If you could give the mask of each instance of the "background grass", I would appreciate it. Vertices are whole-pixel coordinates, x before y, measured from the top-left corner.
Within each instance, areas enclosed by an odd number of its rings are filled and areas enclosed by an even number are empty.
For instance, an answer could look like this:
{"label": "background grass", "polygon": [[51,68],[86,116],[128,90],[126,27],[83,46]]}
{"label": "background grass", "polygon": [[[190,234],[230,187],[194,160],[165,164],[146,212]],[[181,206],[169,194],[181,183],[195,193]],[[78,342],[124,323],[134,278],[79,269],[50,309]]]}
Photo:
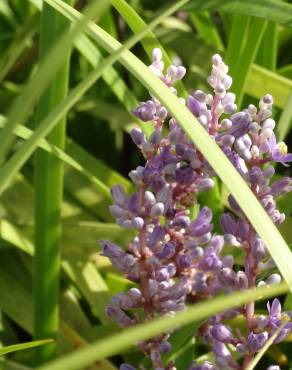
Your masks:
{"label": "background grass", "polygon": [[[44,365],[43,369],[86,369],[89,364],[92,369],[115,370],[124,359],[136,364],[143,360],[141,353],[131,348],[132,333],[123,332],[124,342],[120,343],[119,328],[104,316],[104,307],[114,293],[127,289],[129,284],[99,253],[98,239],[109,238],[125,246],[133,235],[116,226],[108,211],[110,200],[109,189],[116,183],[122,183],[128,192],[133,188],[127,177],[128,172],[143,161],[127,134],[133,125],[140,125],[147,135],[151,131],[148,125],[137,121],[129,112],[149,94],[142,84],[147,84],[147,78],[139,75],[142,66],[134,65],[130,71],[119,64],[113,64],[116,59],[128,61],[122,50],[107,60],[107,52],[100,45],[100,32],[98,28],[89,36],[82,32],[87,27],[85,20],[72,27],[69,34],[63,35],[63,25],[68,28],[69,21],[48,4],[59,3],[51,0],[45,6],[38,0],[5,0],[0,3],[0,125],[1,129],[0,206],[0,337],[2,347],[32,340],[34,331],[36,338],[55,338],[55,352],[48,346],[42,347],[40,363],[53,358],[58,362]],[[169,1],[137,0],[114,0],[97,2],[74,0],[70,3],[123,45],[134,33],[142,41],[130,50],[147,65],[152,47],[160,45],[165,49],[165,61],[168,65],[173,57],[180,57],[189,72],[178,88],[182,96],[191,89],[208,88],[205,81],[210,69],[210,56],[218,51],[226,59],[235,82],[234,90],[242,107],[269,92],[274,96],[275,104],[274,114],[278,121],[277,133],[291,148],[292,44],[291,5],[289,1],[268,0],[248,1],[207,0],[188,1],[172,14],[165,13],[173,3]],[[181,328],[172,338],[179,369],[184,370],[191,360],[206,353],[201,344],[193,342],[193,335],[205,309],[194,307],[194,311],[188,311],[182,322],[189,325]],[[292,366],[292,355],[287,350],[289,342],[267,349],[256,368],[265,369],[265,363],[282,362],[284,370]],[[33,367],[32,350],[11,353],[1,360],[1,369],[29,369]],[[287,245],[292,244],[292,196],[288,194],[280,200],[280,206],[288,218],[280,229]],[[203,205],[211,201],[219,215],[226,206],[226,188],[220,183],[209,196],[201,199]],[[281,293],[287,309],[292,309],[292,299],[286,284],[269,293],[270,297]],[[161,330],[163,322],[134,331],[137,339]],[[159,16],[160,20],[153,30],[144,27]],[[290,168],[278,167],[280,176],[291,174]],[[285,257],[278,255],[278,268],[284,268]],[[58,129],[48,135],[54,119]],[[67,127],[58,120],[64,116],[67,112]],[[219,296],[214,312],[221,308],[222,300]],[[30,156],[38,146],[42,148],[34,158]],[[64,68],[64,61],[71,52],[70,62]],[[47,320],[49,311],[53,312],[54,321]],[[96,340],[95,347],[81,349]],[[36,122],[46,129],[37,132]],[[33,305],[33,284],[37,287]],[[252,294],[246,293],[245,300],[253,299]],[[289,281],[289,256],[286,268]],[[63,357],[74,351],[73,357]],[[45,41],[46,31],[51,40]],[[54,27],[54,19],[61,23]],[[144,29],[145,37],[138,33]],[[53,110],[59,104],[59,112]],[[166,320],[165,325],[174,325]]]}

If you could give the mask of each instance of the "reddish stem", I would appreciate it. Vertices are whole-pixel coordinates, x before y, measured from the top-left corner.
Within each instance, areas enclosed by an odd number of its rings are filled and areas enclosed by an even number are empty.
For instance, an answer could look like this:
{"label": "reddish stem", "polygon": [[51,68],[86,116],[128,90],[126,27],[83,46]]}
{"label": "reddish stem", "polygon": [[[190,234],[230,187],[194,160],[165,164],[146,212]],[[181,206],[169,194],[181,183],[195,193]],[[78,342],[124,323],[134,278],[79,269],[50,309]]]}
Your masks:
{"label": "reddish stem", "polygon": [[210,135],[214,135],[216,133],[218,125],[218,116],[216,112],[216,110],[219,104],[221,99],[219,95],[215,95],[215,97],[211,107],[211,120],[210,124],[209,133]]}

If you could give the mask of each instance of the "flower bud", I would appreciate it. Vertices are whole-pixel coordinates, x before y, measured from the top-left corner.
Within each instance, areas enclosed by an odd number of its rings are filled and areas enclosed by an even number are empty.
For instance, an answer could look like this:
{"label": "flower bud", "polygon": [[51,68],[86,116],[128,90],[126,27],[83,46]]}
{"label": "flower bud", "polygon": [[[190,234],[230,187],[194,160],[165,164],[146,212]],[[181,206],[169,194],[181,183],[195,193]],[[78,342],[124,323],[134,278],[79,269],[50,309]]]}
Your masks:
{"label": "flower bud", "polygon": [[230,342],[232,338],[232,334],[230,330],[227,326],[217,323],[219,324],[215,324],[211,330],[211,334],[215,340],[219,341],[220,342],[226,343]]}

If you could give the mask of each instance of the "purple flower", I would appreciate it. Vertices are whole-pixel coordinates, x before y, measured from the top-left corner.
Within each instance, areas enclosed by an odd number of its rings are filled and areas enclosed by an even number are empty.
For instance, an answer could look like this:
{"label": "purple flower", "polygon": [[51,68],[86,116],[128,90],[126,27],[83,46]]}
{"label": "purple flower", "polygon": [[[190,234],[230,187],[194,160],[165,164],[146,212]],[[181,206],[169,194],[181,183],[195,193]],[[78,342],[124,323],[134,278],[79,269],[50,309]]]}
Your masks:
{"label": "purple flower", "polygon": [[264,332],[257,334],[253,332],[251,332],[248,336],[247,341],[249,349],[252,353],[259,351],[264,345],[266,342],[268,338],[268,333],[266,332]]}
{"label": "purple flower", "polygon": [[270,160],[284,164],[292,161],[292,153],[287,153],[287,147],[285,143],[281,142],[277,144],[275,136],[273,132],[271,136],[267,141],[267,144],[269,152],[269,158]]}
{"label": "purple flower", "polygon": [[231,117],[232,125],[232,126],[228,133],[236,138],[238,138],[242,136],[247,133],[248,133],[250,127],[251,121],[249,114],[245,112],[238,112],[240,113],[236,113]]}
{"label": "purple flower", "polygon": [[127,202],[127,198],[124,190],[123,187],[119,185],[115,185],[111,190],[112,196],[114,200],[118,205],[123,207],[126,203]]}
{"label": "purple flower", "polygon": [[106,308],[106,315],[112,319],[117,322],[118,325],[122,327],[126,327],[132,325],[134,322],[124,311],[117,307],[113,305],[108,305]]}
{"label": "purple flower", "polygon": [[270,302],[267,303],[267,307],[269,314],[269,322],[272,327],[275,328],[279,327],[281,324],[281,305],[280,301],[276,298],[276,300],[275,298],[270,306]]}
{"label": "purple flower", "polygon": [[194,97],[190,95],[188,98],[188,106],[192,113],[197,117],[199,117],[206,109],[206,105],[202,103],[201,103]]}
{"label": "purple flower", "polygon": [[288,177],[284,177],[279,180],[273,183],[271,187],[271,194],[275,196],[278,196],[286,193],[292,190],[292,179]]}
{"label": "purple flower", "polygon": [[135,116],[143,121],[150,121],[154,119],[156,112],[156,107],[155,103],[151,100],[150,100],[146,102],[142,102],[139,107],[132,111],[132,112]]}
{"label": "purple flower", "polygon": [[102,248],[102,255],[103,255],[111,259],[114,258],[120,258],[125,256],[125,252],[117,245],[108,241],[104,240],[102,240],[100,241]]}
{"label": "purple flower", "polygon": [[189,228],[189,232],[191,236],[193,236],[200,237],[208,233],[212,230],[213,226],[210,222],[211,222],[212,218],[212,212],[209,208],[205,207],[199,212],[199,213],[195,221],[190,224]]}

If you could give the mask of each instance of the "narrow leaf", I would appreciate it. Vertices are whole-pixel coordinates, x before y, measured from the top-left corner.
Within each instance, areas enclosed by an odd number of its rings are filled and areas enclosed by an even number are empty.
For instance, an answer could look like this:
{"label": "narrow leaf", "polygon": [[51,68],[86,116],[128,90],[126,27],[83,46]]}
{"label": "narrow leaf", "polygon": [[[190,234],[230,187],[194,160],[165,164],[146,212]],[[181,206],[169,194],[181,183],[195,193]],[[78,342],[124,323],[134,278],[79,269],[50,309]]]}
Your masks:
{"label": "narrow leaf", "polygon": [[[254,60],[264,32],[266,25],[266,21],[261,19],[254,19],[250,27],[250,35],[253,36],[249,38],[241,52],[237,56],[236,61],[238,66],[235,70],[233,77],[233,81],[232,90],[235,94],[237,98],[237,105],[240,107],[242,103],[244,92],[244,87],[247,75],[249,74],[249,71]],[[238,60],[242,60],[239,66]]]}
{"label": "narrow leaf", "polygon": [[292,90],[292,80],[282,76],[279,74],[262,67],[255,64],[251,66],[250,72],[247,76],[247,80],[244,88],[246,93],[257,98],[261,98],[265,94],[269,92],[274,98],[274,104],[280,108],[284,108],[290,94]]}
{"label": "narrow leaf", "polygon": [[199,11],[209,10],[210,11],[216,11],[239,14],[257,17],[262,18],[289,26],[292,26],[291,11],[292,13],[292,5],[278,0],[256,0],[258,1],[250,0],[195,0],[185,7],[186,10],[191,9]]}
{"label": "narrow leaf", "polygon": [[279,140],[284,140],[286,136],[287,136],[289,132],[291,127],[292,115],[292,90],[291,88],[291,92],[286,103],[279,120],[276,128],[277,132],[277,137],[278,135]]}
{"label": "narrow leaf", "polygon": [[[59,323],[59,292],[61,261],[61,207],[63,195],[63,163],[47,152],[38,149],[35,159],[35,179],[35,243],[34,266],[34,338],[40,339],[57,336]],[[58,71],[39,100],[36,112],[36,128],[39,123],[67,94],[69,78],[70,49],[68,48],[62,54],[63,60]],[[57,41],[69,29],[70,23],[55,10],[45,3],[42,10],[40,32],[40,63],[44,62]],[[66,116],[63,116],[48,136],[48,140],[57,147],[64,148],[66,132]],[[35,361],[38,366],[54,357],[57,345],[53,344],[35,351]],[[73,4],[71,0],[66,1]]]}
{"label": "narrow leaf", "polygon": [[282,293],[287,292],[288,288],[284,283],[276,286],[260,288],[255,290],[249,290],[231,294],[228,296],[213,298],[211,305],[209,301],[197,304],[186,311],[178,313],[175,317],[161,317],[133,327],[128,328],[121,332],[107,337],[92,344],[88,347],[77,351],[71,354],[58,359],[38,368],[37,370],[78,370],[85,367],[98,360],[120,353],[134,345],[139,341],[148,339],[156,335],[187,324],[196,321],[202,320],[207,318],[232,307],[237,307],[246,303],[259,299],[264,299]]}
{"label": "narrow leaf", "polygon": [[29,342],[12,345],[0,348],[0,356],[2,356],[9,353],[19,351],[36,347],[45,345],[53,342],[53,340],[51,339],[43,339],[45,340],[40,340]]}

